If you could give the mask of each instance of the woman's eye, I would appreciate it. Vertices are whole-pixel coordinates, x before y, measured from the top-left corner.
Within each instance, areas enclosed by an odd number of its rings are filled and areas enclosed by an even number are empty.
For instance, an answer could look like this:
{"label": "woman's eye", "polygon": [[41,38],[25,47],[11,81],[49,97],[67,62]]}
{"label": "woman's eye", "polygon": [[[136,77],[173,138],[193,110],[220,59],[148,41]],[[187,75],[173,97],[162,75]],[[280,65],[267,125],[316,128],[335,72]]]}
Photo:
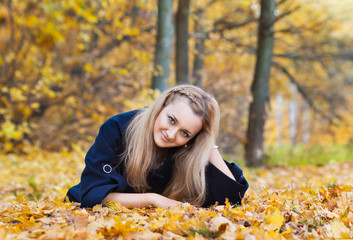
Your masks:
{"label": "woman's eye", "polygon": [[185,131],[181,131],[182,135],[187,138],[189,137],[189,134]]}
{"label": "woman's eye", "polygon": [[172,117],[168,116],[169,121],[173,124],[175,123],[175,121]]}

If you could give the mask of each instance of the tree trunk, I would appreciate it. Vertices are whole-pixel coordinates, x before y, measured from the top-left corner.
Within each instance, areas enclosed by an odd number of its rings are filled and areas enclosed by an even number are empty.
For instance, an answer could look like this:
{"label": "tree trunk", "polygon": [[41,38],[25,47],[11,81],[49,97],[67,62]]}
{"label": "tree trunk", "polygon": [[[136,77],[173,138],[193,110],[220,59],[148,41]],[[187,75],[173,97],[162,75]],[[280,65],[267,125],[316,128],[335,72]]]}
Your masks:
{"label": "tree trunk", "polygon": [[283,141],[283,97],[281,93],[277,93],[276,99],[277,101],[276,116],[277,134],[277,142],[279,146],[281,146]]}
{"label": "tree trunk", "polygon": [[189,10],[190,0],[178,0],[178,9],[176,17],[176,80],[177,84],[185,83],[189,83],[189,79],[188,56],[188,24]]}
{"label": "tree trunk", "polygon": [[250,105],[247,134],[247,142],[245,148],[246,154],[245,152],[246,164],[249,166],[261,166],[263,163],[263,135],[266,118],[266,104],[269,100],[269,80],[272,63],[274,36],[274,30],[273,26],[275,18],[274,14],[275,6],[275,0],[261,0],[261,12],[258,30],[258,38],[257,57],[254,77],[251,89],[253,99]]}
{"label": "tree trunk", "polygon": [[194,85],[199,86],[201,86],[202,80],[202,76],[201,72],[204,64],[204,54],[205,42],[206,34],[204,29],[199,20],[200,18],[201,20],[202,15],[198,15],[196,20],[194,23],[194,32],[196,33],[195,48],[195,52],[193,66],[192,74]]}
{"label": "tree trunk", "polygon": [[303,106],[302,113],[302,140],[304,144],[308,144],[310,141],[310,126],[311,128],[310,119],[310,108],[309,104],[305,101]]}
{"label": "tree trunk", "polygon": [[289,121],[289,131],[290,129],[289,135],[291,144],[295,144],[296,142],[298,125],[297,118],[298,118],[297,105],[297,100],[298,102],[297,95],[297,90],[295,85],[291,84],[290,83],[289,89],[290,87],[291,97],[288,107]]}
{"label": "tree trunk", "polygon": [[131,17],[130,28],[133,28],[135,26],[136,20],[138,16],[139,11],[139,7],[137,5],[136,0],[132,0],[134,1],[129,2],[133,5],[131,11]]}
{"label": "tree trunk", "polygon": [[158,0],[158,30],[157,35],[155,55],[154,64],[154,69],[152,83],[152,89],[158,89],[163,93],[168,87],[169,67],[171,60],[173,40],[173,23],[172,19],[173,13],[173,0]]}

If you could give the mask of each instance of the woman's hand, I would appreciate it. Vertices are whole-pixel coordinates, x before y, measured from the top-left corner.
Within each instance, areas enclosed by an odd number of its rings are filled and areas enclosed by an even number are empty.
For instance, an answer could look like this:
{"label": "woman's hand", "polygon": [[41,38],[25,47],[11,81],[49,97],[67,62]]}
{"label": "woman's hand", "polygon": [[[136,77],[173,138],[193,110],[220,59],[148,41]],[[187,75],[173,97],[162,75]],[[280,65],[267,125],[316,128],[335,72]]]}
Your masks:
{"label": "woman's hand", "polygon": [[157,207],[162,207],[160,208],[167,207],[174,207],[176,205],[181,203],[181,202],[165,197],[159,194],[153,193],[149,193],[150,202],[152,206]]}
{"label": "woman's hand", "polygon": [[165,197],[159,194],[153,193],[127,193],[111,192],[104,198],[102,202],[114,201],[119,203],[123,206],[130,207],[139,207],[137,208],[153,206],[154,207],[172,207],[180,203],[182,203],[181,202]]}

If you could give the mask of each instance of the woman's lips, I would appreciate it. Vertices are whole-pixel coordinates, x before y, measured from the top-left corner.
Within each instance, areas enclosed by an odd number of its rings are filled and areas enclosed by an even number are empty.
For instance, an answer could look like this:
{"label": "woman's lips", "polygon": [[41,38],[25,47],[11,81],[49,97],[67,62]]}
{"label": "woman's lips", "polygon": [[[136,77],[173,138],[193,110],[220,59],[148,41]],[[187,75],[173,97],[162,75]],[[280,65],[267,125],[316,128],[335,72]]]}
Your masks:
{"label": "woman's lips", "polygon": [[167,138],[163,133],[164,132],[161,132],[162,138],[164,141],[168,143],[169,142],[170,142]]}

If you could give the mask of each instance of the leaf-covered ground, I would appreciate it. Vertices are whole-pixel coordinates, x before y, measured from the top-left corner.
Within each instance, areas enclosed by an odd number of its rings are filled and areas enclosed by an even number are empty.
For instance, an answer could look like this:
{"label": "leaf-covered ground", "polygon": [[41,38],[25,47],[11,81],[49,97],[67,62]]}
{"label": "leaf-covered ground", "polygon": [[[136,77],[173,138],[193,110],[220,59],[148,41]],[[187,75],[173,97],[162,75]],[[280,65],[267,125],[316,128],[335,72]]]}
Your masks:
{"label": "leaf-covered ground", "polygon": [[0,155],[0,239],[200,239],[204,238],[231,239],[342,239],[353,238],[353,162],[332,163],[325,166],[282,167],[257,169],[253,170],[245,169],[245,174],[251,185],[242,206],[217,206],[210,208],[197,208],[186,203],[171,209],[156,208],[142,209],[131,209],[112,204],[108,207],[99,205],[91,209],[81,209],[75,204],[62,202],[68,188],[79,181],[79,177],[83,167],[83,152],[72,152],[52,153],[33,150],[29,155]]}

